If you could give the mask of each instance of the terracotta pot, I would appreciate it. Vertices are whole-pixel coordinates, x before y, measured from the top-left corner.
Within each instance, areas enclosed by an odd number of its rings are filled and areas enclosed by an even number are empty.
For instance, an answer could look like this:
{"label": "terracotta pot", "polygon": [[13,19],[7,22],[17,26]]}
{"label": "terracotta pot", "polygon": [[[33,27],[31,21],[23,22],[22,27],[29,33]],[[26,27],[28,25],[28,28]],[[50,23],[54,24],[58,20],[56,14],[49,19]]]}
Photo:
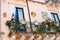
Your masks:
{"label": "terracotta pot", "polygon": [[34,36],[34,40],[37,40],[37,36]]}
{"label": "terracotta pot", "polygon": [[29,40],[28,36],[26,39],[25,37],[25,40]]}

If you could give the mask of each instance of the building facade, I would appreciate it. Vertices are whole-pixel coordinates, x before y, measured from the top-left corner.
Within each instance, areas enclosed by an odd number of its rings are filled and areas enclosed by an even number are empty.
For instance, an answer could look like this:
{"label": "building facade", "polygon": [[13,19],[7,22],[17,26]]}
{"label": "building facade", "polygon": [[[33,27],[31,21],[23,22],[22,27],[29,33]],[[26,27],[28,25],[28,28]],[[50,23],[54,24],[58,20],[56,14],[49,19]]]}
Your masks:
{"label": "building facade", "polygon": [[[45,0],[37,0],[39,1],[35,0],[1,0],[1,14],[0,12],[1,16],[0,14],[1,18],[1,22],[0,27],[1,25],[1,31],[5,33],[2,35],[2,40],[9,40],[8,36],[9,30],[8,26],[6,26],[6,21],[8,21],[12,19],[12,17],[13,13],[15,17],[16,15],[17,20],[16,21],[17,23],[21,21],[23,19],[25,19],[25,21],[30,22],[35,22],[33,21],[41,22],[49,18],[52,20],[59,22],[60,16],[59,17],[60,13],[60,4],[58,3],[54,4],[56,3],[51,2],[45,3]],[[29,30],[31,30],[30,27]],[[55,2],[55,1],[54,0],[54,2]],[[52,3],[52,4],[51,5],[51,3]]]}

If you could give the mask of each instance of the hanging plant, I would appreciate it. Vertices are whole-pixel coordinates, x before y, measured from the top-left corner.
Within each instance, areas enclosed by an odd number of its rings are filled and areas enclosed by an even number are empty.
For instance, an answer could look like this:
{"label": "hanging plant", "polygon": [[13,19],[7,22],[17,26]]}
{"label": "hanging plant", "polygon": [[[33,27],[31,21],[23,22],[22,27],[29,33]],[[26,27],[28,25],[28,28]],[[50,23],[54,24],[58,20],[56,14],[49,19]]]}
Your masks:
{"label": "hanging plant", "polygon": [[6,20],[6,24],[10,29],[11,23],[11,21],[9,19],[7,22]]}

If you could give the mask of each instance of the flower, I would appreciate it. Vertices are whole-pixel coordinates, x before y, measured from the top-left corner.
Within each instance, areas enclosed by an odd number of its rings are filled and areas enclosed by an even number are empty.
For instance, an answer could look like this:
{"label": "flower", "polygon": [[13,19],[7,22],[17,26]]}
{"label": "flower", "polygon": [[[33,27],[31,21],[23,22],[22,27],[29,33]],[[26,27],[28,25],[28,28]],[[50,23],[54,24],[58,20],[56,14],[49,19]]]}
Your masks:
{"label": "flower", "polygon": [[38,25],[38,23],[36,19],[34,22],[35,25]]}

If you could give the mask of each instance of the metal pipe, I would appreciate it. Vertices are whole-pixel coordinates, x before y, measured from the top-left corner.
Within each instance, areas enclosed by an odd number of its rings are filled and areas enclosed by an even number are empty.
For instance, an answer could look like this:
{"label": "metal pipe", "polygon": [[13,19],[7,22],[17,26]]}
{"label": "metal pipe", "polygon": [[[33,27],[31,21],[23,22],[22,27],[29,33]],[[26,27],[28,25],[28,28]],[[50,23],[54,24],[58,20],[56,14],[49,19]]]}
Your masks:
{"label": "metal pipe", "polygon": [[29,18],[30,23],[31,31],[33,31],[32,26],[30,14],[28,2],[28,0],[26,0],[27,7]]}

